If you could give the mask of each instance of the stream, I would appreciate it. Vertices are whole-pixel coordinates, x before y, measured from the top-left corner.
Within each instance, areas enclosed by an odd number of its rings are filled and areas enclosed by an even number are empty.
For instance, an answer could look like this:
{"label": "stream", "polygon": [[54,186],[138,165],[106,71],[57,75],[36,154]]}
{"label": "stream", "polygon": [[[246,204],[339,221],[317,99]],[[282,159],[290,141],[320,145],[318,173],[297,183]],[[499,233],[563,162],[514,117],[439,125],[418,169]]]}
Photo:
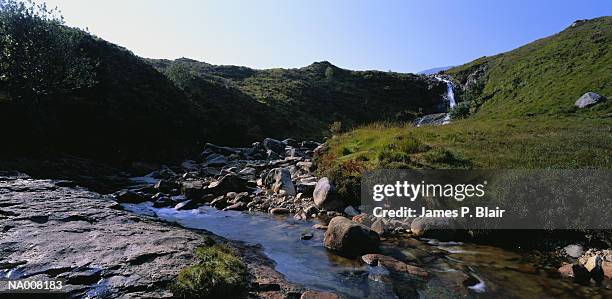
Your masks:
{"label": "stream", "polygon": [[[285,216],[277,216],[256,212],[221,211],[204,205],[198,209],[178,211],[171,208],[153,208],[150,203],[124,204],[125,208],[134,213],[151,216],[188,228],[206,230],[225,238],[261,246],[265,255],[276,263],[275,269],[290,281],[311,289],[334,292],[345,298],[455,298],[459,297],[478,298],[577,298],[612,298],[612,287],[608,280],[604,286],[580,285],[558,277],[555,270],[536,266],[532,260],[526,259],[522,254],[495,247],[454,242],[442,242],[432,239],[417,240],[398,238],[385,241],[381,247],[381,253],[419,260],[432,275],[426,282],[407,276],[398,276],[390,273],[382,267],[370,267],[358,260],[343,258],[328,251],[322,246],[323,231],[311,228],[318,221],[312,220],[298,220]],[[302,240],[300,236],[305,233],[313,233],[312,240]],[[407,241],[418,242],[416,246]]]}

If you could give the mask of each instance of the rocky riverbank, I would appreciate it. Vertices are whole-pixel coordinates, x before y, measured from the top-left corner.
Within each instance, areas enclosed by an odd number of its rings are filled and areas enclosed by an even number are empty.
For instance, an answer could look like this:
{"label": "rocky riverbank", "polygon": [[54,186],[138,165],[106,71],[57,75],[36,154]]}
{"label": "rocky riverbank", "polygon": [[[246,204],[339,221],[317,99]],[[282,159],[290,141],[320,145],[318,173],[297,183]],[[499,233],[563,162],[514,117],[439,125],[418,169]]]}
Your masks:
{"label": "rocky riverbank", "polygon": [[[227,242],[221,238],[204,231],[194,231],[160,222],[152,218],[123,211],[119,205],[109,197],[77,187],[73,182],[65,181],[32,179],[23,174],[16,176],[12,172],[10,176],[0,176],[0,275],[6,279],[62,279],[66,282],[63,291],[58,297],[133,298],[160,298],[173,296],[169,289],[179,271],[194,262],[193,250],[199,246],[209,246],[211,242]],[[251,296],[266,297],[282,293],[299,293],[303,290],[287,282],[274,268],[273,263],[263,256],[258,248],[231,241],[230,246],[244,259],[249,271]],[[0,292],[0,297],[12,296]]]}

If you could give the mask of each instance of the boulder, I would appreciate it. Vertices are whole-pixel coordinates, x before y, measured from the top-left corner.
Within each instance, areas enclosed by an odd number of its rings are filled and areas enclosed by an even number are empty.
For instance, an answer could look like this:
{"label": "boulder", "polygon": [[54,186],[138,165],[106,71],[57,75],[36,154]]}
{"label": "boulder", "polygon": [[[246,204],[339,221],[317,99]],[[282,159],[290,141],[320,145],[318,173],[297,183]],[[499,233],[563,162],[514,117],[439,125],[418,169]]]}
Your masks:
{"label": "boulder", "polygon": [[333,185],[327,177],[322,177],[317,183],[313,192],[313,198],[316,206],[323,209],[328,210],[335,210],[343,208],[345,205],[342,200],[338,199]]}
{"label": "boulder", "polygon": [[291,138],[288,138],[284,140],[281,142],[289,146],[294,147],[299,147],[300,144],[296,140]]}
{"label": "boulder", "polygon": [[221,146],[218,146],[211,143],[206,143],[201,155],[202,158],[206,158],[213,153],[222,155],[227,156],[234,154],[239,154],[240,150],[233,148]]}
{"label": "boulder", "polygon": [[242,178],[235,174],[227,174],[217,181],[210,183],[206,191],[207,192],[216,196],[224,195],[230,192],[240,192],[249,191],[248,181]]}
{"label": "boulder", "polygon": [[423,269],[419,267],[408,264],[398,260],[392,257],[379,254],[367,254],[362,256],[362,260],[369,265],[374,266],[382,266],[392,271],[397,272],[407,273],[413,275],[421,277],[427,277],[428,273]]}
{"label": "boulder", "polygon": [[368,228],[341,216],[337,216],[331,220],[325,233],[324,242],[324,246],[327,248],[335,251],[342,255],[349,256],[358,256],[367,253],[375,252],[378,248],[379,242],[379,236]]}
{"label": "boulder", "polygon": [[187,199],[200,201],[207,193],[206,189],[207,182],[199,180],[194,180],[190,181],[185,181],[181,183],[181,192]]}
{"label": "boulder", "polygon": [[603,273],[604,271],[604,276],[608,279],[612,279],[612,262],[607,261],[603,261],[602,265]]}
{"label": "boulder", "polygon": [[141,203],[147,201],[147,198],[141,194],[133,191],[131,190],[122,190],[117,192],[113,195],[116,201],[120,203]]}
{"label": "boulder", "polygon": [[176,182],[168,180],[164,180],[162,179],[157,182],[154,186],[154,188],[164,193],[171,194],[175,193],[175,192],[179,187],[179,186]]}
{"label": "boulder", "polygon": [[584,108],[598,103],[604,100],[606,98],[604,98],[598,94],[593,92],[588,92],[584,94],[575,102],[575,106],[579,108]]}
{"label": "boulder", "polygon": [[273,192],[277,193],[281,193],[281,189],[287,195],[296,196],[296,190],[291,178],[290,171],[286,168],[275,168],[270,171],[265,178],[266,186],[270,188]]}
{"label": "boulder", "polygon": [[322,144],[314,141],[304,141],[300,144],[302,148],[305,148],[309,150],[313,150],[320,146]]}
{"label": "boulder", "polygon": [[584,252],[584,250],[582,246],[577,244],[570,244],[572,245],[567,245],[567,246],[563,248],[564,252],[569,256],[573,258],[579,258]]}
{"label": "boulder", "polygon": [[263,142],[263,145],[266,150],[269,150],[277,154],[281,154],[284,153],[285,148],[285,144],[281,141],[274,139],[270,138],[266,138]]}
{"label": "boulder", "polygon": [[578,264],[566,264],[561,267],[558,270],[562,277],[568,278],[572,278],[574,281],[584,283],[590,281],[590,274],[587,269],[583,266]]}

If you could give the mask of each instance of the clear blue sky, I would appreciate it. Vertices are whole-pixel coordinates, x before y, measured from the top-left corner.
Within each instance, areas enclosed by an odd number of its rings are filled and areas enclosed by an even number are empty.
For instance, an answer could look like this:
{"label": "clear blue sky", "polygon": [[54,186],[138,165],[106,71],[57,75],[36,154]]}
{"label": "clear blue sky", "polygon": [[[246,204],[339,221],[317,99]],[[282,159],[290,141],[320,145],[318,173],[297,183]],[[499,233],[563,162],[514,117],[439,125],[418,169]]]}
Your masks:
{"label": "clear blue sky", "polygon": [[153,58],[172,58],[187,57],[215,64],[231,64],[262,68],[284,67],[288,68],[305,66],[315,61],[327,60],[341,67],[360,70],[371,69],[413,72],[434,67],[461,64],[482,56],[506,51],[539,38],[558,32],[576,20],[612,14],[612,0],[553,0],[549,1],[509,0],[364,1],[360,0],[327,1],[321,0],[299,1],[285,0],[246,1],[150,0],[47,0],[48,5],[60,7],[69,25],[89,28],[90,32],[127,48],[141,56]]}

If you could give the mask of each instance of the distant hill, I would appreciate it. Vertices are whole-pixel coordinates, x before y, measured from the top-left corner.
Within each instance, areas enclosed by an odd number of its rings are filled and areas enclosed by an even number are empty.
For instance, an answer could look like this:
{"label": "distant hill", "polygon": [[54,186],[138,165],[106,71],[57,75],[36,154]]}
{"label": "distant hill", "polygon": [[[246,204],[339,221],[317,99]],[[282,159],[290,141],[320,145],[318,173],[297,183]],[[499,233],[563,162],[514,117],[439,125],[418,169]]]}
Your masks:
{"label": "distant hill", "polygon": [[225,108],[232,118],[245,119],[265,135],[281,137],[320,137],[325,134],[330,123],[338,121],[348,128],[358,125],[381,120],[402,121],[411,120],[424,113],[431,113],[445,109],[441,105],[441,95],[444,91],[444,85],[437,81],[422,75],[374,71],[352,71],[339,68],[328,62],[316,62],[304,68],[256,70],[245,67],[212,65],[204,62],[183,58],[172,61],[166,60],[149,60],[156,68],[192,97],[194,101],[210,103]]}
{"label": "distant hill", "polygon": [[455,66],[447,66],[443,67],[439,67],[428,69],[418,72],[417,73],[417,74],[432,75],[436,74],[442,71],[444,71],[452,68]]}

